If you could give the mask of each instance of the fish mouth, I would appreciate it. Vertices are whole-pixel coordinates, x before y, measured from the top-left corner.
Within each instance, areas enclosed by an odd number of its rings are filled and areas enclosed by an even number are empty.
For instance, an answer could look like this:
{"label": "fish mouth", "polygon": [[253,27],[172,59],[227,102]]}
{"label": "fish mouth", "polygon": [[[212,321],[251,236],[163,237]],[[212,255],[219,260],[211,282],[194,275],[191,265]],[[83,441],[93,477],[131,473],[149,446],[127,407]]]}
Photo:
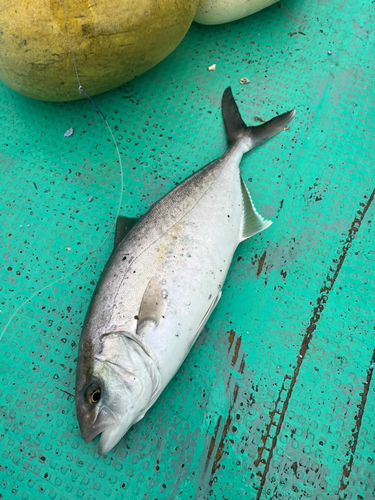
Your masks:
{"label": "fish mouth", "polygon": [[107,429],[112,429],[118,423],[118,419],[110,409],[106,406],[102,406],[99,411],[95,420],[94,424],[90,424],[84,421],[80,426],[81,433],[85,443],[87,444],[93,440],[97,435],[103,432]]}
{"label": "fish mouth", "polygon": [[113,447],[117,444],[128,431],[133,424],[131,423],[124,426],[120,425],[108,427],[102,432],[99,442],[98,449],[98,453],[100,456],[104,456],[111,451]]}

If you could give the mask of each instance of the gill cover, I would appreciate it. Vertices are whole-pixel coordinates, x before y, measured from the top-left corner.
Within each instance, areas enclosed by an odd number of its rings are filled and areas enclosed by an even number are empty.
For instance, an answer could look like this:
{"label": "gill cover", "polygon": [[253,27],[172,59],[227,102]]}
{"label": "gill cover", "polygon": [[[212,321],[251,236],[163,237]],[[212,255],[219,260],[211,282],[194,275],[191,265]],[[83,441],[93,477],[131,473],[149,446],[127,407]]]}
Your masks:
{"label": "gill cover", "polygon": [[102,335],[100,354],[96,355],[91,364],[91,369],[85,374],[80,371],[80,380],[77,379],[76,400],[76,409],[81,433],[86,443],[101,433],[98,452],[101,456],[107,454],[118,442],[133,424],[140,420],[156,399],[160,392],[160,372],[155,362],[144,349],[137,340],[125,332],[115,332]]}

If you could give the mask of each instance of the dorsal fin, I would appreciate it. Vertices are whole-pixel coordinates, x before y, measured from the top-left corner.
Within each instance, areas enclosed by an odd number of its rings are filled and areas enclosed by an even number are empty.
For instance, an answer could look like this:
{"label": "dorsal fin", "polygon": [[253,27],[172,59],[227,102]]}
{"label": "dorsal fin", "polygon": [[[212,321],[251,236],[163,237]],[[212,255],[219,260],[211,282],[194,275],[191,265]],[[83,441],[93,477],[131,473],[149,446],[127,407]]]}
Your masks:
{"label": "dorsal fin", "polygon": [[149,282],[143,295],[138,315],[138,322],[136,331],[136,335],[143,336],[149,331],[157,327],[160,323],[162,321],[164,308],[161,284],[158,279],[154,276]]}
{"label": "dorsal fin", "polygon": [[249,192],[242,178],[241,179],[241,185],[243,198],[244,210],[243,216],[242,235],[242,241],[262,231],[271,225],[273,221],[266,220],[259,214],[255,208],[253,203]]}
{"label": "dorsal fin", "polygon": [[130,218],[123,216],[119,215],[117,218],[116,225],[114,240],[114,247],[115,249],[118,245],[138,221],[140,219],[136,218]]}

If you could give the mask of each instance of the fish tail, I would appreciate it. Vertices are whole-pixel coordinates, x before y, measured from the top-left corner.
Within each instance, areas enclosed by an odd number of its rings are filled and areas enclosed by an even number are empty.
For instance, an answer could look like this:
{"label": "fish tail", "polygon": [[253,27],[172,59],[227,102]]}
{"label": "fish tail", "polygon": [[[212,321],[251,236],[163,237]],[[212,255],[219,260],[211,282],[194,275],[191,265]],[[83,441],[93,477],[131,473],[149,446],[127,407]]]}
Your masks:
{"label": "fish tail", "polygon": [[277,116],[266,122],[258,126],[246,126],[240,114],[232,93],[231,87],[229,87],[223,92],[222,103],[222,112],[228,139],[230,145],[240,142],[246,152],[261,144],[280,132],[285,129],[295,116],[295,110],[290,111]]}

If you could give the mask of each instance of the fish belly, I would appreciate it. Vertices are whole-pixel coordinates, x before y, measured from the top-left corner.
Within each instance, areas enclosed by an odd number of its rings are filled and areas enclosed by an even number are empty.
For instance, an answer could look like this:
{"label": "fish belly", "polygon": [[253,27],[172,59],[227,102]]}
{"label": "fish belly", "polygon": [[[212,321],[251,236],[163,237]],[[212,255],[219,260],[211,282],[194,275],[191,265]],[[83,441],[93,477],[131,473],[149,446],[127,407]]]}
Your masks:
{"label": "fish belly", "polygon": [[221,295],[223,285],[236,248],[241,239],[241,231],[243,207],[239,173],[234,179],[222,178],[217,180],[190,212],[169,231],[165,238],[156,245],[145,259],[144,266],[149,267],[152,261],[155,275],[161,284],[164,307],[164,318],[156,328],[145,335],[143,340],[158,363],[165,383],[171,379],[187,355]]}

